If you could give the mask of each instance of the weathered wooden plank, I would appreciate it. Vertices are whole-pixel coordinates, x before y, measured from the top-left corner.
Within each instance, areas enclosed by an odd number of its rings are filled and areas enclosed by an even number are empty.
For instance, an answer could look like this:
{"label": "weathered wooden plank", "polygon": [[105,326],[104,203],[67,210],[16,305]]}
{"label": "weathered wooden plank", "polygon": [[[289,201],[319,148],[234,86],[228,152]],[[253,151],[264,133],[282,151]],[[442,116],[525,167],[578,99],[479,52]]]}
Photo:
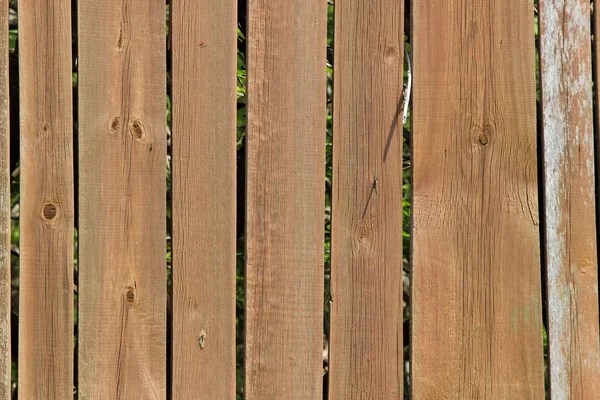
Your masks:
{"label": "weathered wooden plank", "polygon": [[247,399],[316,399],[322,397],[322,362],[324,259],[323,242],[326,112],[326,1],[287,0],[276,2],[268,0],[249,0],[248,55],[247,198],[246,253],[246,361],[245,394]]}
{"label": "weathered wooden plank", "polygon": [[595,206],[594,149],[590,6],[590,1],[545,0],[540,2],[540,56],[543,123],[544,182],[548,328],[550,370],[550,398],[555,399],[586,399],[596,397],[600,390],[600,362],[598,296],[598,284]]}
{"label": "weathered wooden plank", "polygon": [[337,0],[335,4],[335,55],[333,181],[332,230],[332,297],[330,355],[330,395],[332,399],[397,399],[403,397],[402,296],[402,152],[403,146],[402,121],[403,61],[404,34],[403,29],[403,2],[395,0],[361,1]]}
{"label": "weathered wooden plank", "polygon": [[73,396],[73,274],[74,203],[73,170],[71,4],[70,0],[33,0],[19,3],[20,113],[20,254],[19,347],[19,399],[66,399]]}
{"label": "weathered wooden plank", "polygon": [[451,2],[419,1],[412,4],[414,87],[412,123],[413,153],[413,200],[412,349],[411,377],[413,397],[426,399],[475,398],[543,399],[544,395],[537,176],[535,69],[532,1],[461,0]]}
{"label": "weathered wooden plank", "polygon": [[[9,152],[10,148],[9,113],[9,40],[3,40],[0,44],[0,399],[10,399],[11,393],[11,342],[10,327],[11,305],[11,281],[10,277],[11,265],[11,255],[10,248],[11,244],[10,173]],[[9,34],[8,0],[0,0],[0,37],[7,38]]]}
{"label": "weathered wooden plank", "polygon": [[191,0],[172,3],[173,65],[173,156],[172,160],[173,226],[173,398],[185,400],[200,397],[208,399],[234,399],[236,383],[235,340],[236,256],[236,131],[237,0]]}
{"label": "weathered wooden plank", "polygon": [[79,211],[80,266],[79,273],[79,393],[81,399],[164,399],[166,395],[166,272],[165,266],[166,208],[165,184],[166,180],[166,115],[165,96],[166,80],[165,2],[161,0],[131,0],[107,5],[95,0],[78,0],[79,50]]}

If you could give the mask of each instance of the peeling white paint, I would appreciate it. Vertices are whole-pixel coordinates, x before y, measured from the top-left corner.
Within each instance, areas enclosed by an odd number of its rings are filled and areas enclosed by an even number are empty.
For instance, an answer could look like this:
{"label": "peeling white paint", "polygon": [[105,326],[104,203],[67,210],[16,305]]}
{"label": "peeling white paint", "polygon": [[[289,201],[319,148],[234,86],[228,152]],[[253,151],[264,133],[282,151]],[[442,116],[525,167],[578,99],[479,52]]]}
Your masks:
{"label": "peeling white paint", "polygon": [[[574,164],[576,150],[580,146],[584,160],[578,172],[580,177],[594,177],[593,111],[590,36],[590,1],[545,0],[540,3],[540,43],[543,117],[546,235],[549,319],[551,400],[569,399],[573,390],[571,378],[573,355],[571,351],[572,335],[578,334],[573,329],[572,300],[580,289],[577,284],[579,269],[576,264],[565,265],[568,260],[568,236],[567,226],[570,216],[563,214],[570,190],[579,190],[583,203],[572,205],[594,212],[594,185],[578,188],[567,187],[565,180],[570,178],[567,173]],[[600,370],[597,356],[584,357],[583,363]],[[570,271],[574,279],[566,283],[565,271]],[[579,121],[579,125],[573,126],[573,120]],[[580,62],[583,56],[586,62]]]}

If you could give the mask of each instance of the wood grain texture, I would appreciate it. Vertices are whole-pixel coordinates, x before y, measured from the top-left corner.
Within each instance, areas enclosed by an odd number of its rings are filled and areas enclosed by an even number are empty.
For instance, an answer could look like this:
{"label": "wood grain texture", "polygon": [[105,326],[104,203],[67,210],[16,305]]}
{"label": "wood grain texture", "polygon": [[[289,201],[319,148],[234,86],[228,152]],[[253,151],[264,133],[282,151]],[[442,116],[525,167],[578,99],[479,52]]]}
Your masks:
{"label": "wood grain texture", "polygon": [[413,398],[434,399],[544,399],[540,263],[536,138],[536,110],[533,3],[525,0],[460,0],[451,2],[412,1],[414,87],[413,108],[413,242],[411,376]]}
{"label": "wood grain texture", "polygon": [[545,221],[548,325],[551,399],[591,399],[600,394],[600,362],[598,296],[598,271],[596,238],[594,161],[593,103],[592,88],[590,2],[585,0],[546,0],[540,2],[540,44],[543,132]]}
{"label": "wood grain texture", "polygon": [[403,27],[403,2],[395,0],[335,0],[335,54],[333,172],[332,237],[332,297],[330,354],[330,398],[334,400],[351,399],[399,399],[403,397],[402,292],[402,153],[403,146],[402,119],[403,65],[404,32]]}
{"label": "wood grain texture", "polygon": [[[10,326],[11,308],[11,220],[10,172],[9,153],[10,148],[9,111],[9,40],[2,40],[0,44],[0,399],[10,399],[11,393],[11,330]],[[0,37],[7,38],[9,34],[8,5],[8,0],[0,0]]]}
{"label": "wood grain texture", "polygon": [[79,190],[80,194],[79,335],[79,399],[164,399],[166,395],[166,188],[166,75],[165,2],[161,0],[127,0],[109,5],[95,0],[78,0],[79,52]]}
{"label": "wood grain texture", "polygon": [[236,284],[236,133],[237,0],[187,0],[173,3],[172,25],[173,41],[173,170],[173,399],[188,400],[200,397],[208,399],[234,399],[236,384],[236,353],[235,318]]}
{"label": "wood grain texture", "polygon": [[323,302],[324,268],[324,198],[326,111],[326,1],[287,0],[276,2],[265,0],[249,0],[248,55],[247,197],[246,266],[245,396],[247,400],[278,399],[322,399]]}
{"label": "wood grain texture", "polygon": [[73,294],[74,220],[72,92],[71,4],[70,0],[34,0],[19,2],[20,121],[20,273],[19,314],[19,399],[67,399],[73,397]]}

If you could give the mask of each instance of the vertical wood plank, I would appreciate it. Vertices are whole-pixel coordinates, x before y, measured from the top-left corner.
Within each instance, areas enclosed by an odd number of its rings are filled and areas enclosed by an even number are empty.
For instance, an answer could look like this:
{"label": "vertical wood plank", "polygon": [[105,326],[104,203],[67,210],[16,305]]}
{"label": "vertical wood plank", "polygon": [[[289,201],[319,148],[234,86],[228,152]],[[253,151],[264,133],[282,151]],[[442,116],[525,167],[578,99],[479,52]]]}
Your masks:
{"label": "vertical wood plank", "polygon": [[237,0],[186,0],[172,3],[173,65],[173,157],[172,161],[173,225],[173,399],[234,399],[236,385],[235,334],[236,264],[236,125]]}
{"label": "vertical wood plank", "polygon": [[413,397],[426,399],[479,398],[543,399],[544,395],[538,208],[535,69],[533,19],[533,2],[526,0],[461,0],[452,2],[412,1],[414,87],[413,108],[413,191],[412,360],[411,368]]}
{"label": "vertical wood plank", "polygon": [[316,399],[322,397],[322,365],[324,258],[324,204],[326,101],[326,1],[285,0],[278,2],[267,0],[249,0],[248,55],[247,198],[246,253],[246,379],[245,391],[246,399]]}
{"label": "vertical wood plank", "polygon": [[7,39],[9,34],[8,0],[0,0],[0,37],[5,38],[0,43],[0,399],[9,399],[11,395],[11,336],[10,332],[11,300],[11,218],[10,173],[9,152],[10,148],[9,111],[9,43]]}
{"label": "vertical wood plank", "polygon": [[19,399],[65,399],[73,397],[73,254],[74,222],[72,92],[71,2],[67,0],[34,0],[19,2],[20,113],[21,140],[20,153],[20,234],[19,387]]}
{"label": "vertical wood plank", "polygon": [[403,397],[402,294],[402,156],[403,143],[402,110],[404,37],[403,22],[403,2],[395,0],[369,1],[335,0],[335,49],[334,120],[332,234],[332,297],[330,355],[330,399],[395,399]]}
{"label": "vertical wood plank", "polygon": [[600,391],[600,362],[598,296],[598,270],[596,241],[593,109],[591,54],[590,1],[545,0],[540,2],[540,39],[544,169],[546,258],[549,356],[550,366],[550,394],[552,399],[586,399],[595,397]]}
{"label": "vertical wood plank", "polygon": [[166,239],[166,77],[165,0],[129,0],[108,5],[94,0],[79,0],[79,190],[80,194],[79,345],[79,390],[81,399],[165,399],[166,393],[166,270],[165,264]]}

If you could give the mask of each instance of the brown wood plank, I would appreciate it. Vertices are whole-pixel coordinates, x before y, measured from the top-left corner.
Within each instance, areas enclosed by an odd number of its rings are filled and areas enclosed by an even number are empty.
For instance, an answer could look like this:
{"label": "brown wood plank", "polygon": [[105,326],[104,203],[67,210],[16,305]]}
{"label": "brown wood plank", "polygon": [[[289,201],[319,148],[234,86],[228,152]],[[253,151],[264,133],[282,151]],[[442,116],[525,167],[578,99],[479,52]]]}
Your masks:
{"label": "brown wood plank", "polygon": [[332,297],[330,355],[330,399],[398,399],[403,397],[402,296],[402,154],[403,145],[402,109],[404,42],[403,17],[403,2],[395,0],[369,1],[335,0],[334,122],[332,232]]}
{"label": "brown wood plank", "polygon": [[[2,40],[0,44],[0,181],[0,399],[10,399],[11,395],[11,336],[10,332],[11,300],[11,209],[9,148],[10,139],[9,120],[9,40]],[[9,34],[8,5],[8,0],[0,0],[0,37],[7,38]]]}
{"label": "brown wood plank", "polygon": [[246,399],[322,399],[323,297],[324,273],[324,205],[326,102],[326,1],[287,0],[276,2],[269,0],[249,0],[248,49],[247,200],[246,251],[246,306],[245,391]]}
{"label": "brown wood plank", "polygon": [[164,399],[166,395],[166,268],[165,263],[166,239],[166,81],[165,0],[129,0],[108,5],[94,0],[78,0],[79,50],[79,239],[79,267],[79,383],[80,399]]}
{"label": "brown wood plank", "polygon": [[172,10],[173,58],[173,157],[172,161],[173,225],[173,399],[187,400],[200,397],[208,399],[234,399],[236,384],[235,322],[236,270],[236,131],[237,0],[191,0],[174,2]]}
{"label": "brown wood plank", "polygon": [[70,0],[32,0],[19,3],[20,113],[20,289],[19,312],[19,399],[67,399],[73,397],[73,267],[74,209],[73,164],[71,7]]}
{"label": "brown wood plank", "polygon": [[597,397],[600,392],[600,363],[598,295],[598,271],[596,239],[593,113],[590,5],[589,1],[546,0],[540,2],[540,45],[543,133],[545,216],[548,330],[551,399],[588,399]]}
{"label": "brown wood plank", "polygon": [[413,202],[412,347],[411,381],[413,398],[434,399],[456,398],[539,399],[544,398],[537,168],[535,66],[533,20],[533,2],[526,0],[460,0],[451,2],[417,1],[412,3],[414,87],[412,123],[413,153]]}

